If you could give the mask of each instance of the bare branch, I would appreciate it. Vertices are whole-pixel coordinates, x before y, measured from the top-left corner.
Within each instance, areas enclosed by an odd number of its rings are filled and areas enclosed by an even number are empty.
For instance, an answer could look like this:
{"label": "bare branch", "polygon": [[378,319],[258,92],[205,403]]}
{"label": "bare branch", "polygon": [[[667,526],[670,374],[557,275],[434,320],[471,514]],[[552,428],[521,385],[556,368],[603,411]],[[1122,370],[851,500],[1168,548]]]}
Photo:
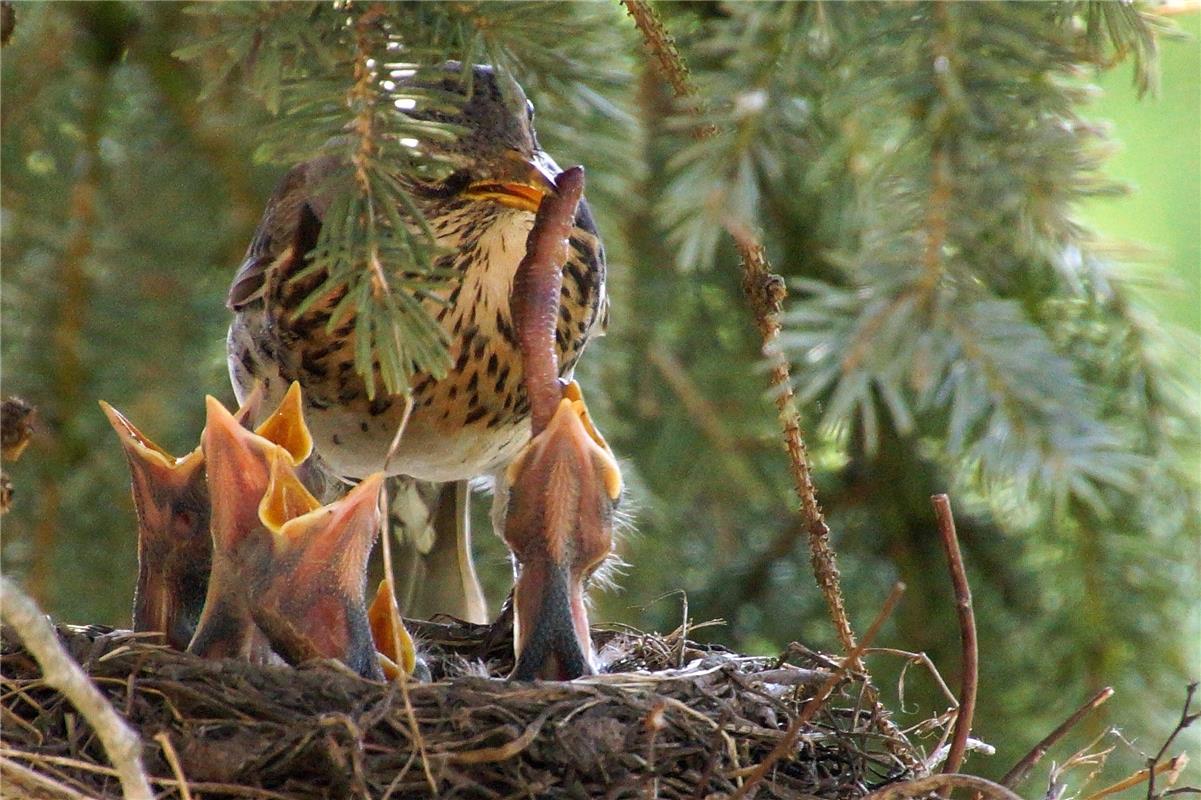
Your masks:
{"label": "bare branch", "polygon": [[1043,739],[1008,771],[1000,782],[1008,788],[1014,788],[1025,779],[1053,745],[1061,739],[1089,713],[1103,704],[1115,693],[1112,687],[1106,687],[1090,699]]}
{"label": "bare branch", "polygon": [[10,624],[40,665],[46,683],[60,692],[69,700],[94,729],[118,774],[125,797],[134,800],[152,800],[153,794],[141,761],[141,741],[63,647],[48,619],[33,601],[9,578],[0,575],[0,616]]}
{"label": "bare branch", "polygon": [[[795,485],[809,537],[811,561],[816,580],[828,606],[830,615],[844,651],[852,652],[857,644],[846,613],[835,555],[829,540],[829,530],[817,500],[806,449],[800,427],[800,416],[795,400],[788,361],[776,345],[780,329],[779,314],[787,293],[783,279],[771,271],[764,248],[756,235],[734,220],[726,219],[723,224],[740,252],[744,292],[748,298],[770,367],[770,389],[775,402]],[[679,100],[695,95],[686,65],[662,23],[645,0],[625,0],[625,4],[664,76],[672,86]],[[695,132],[700,139],[717,134],[716,129],[705,125]],[[862,663],[855,663],[854,668],[862,669]],[[692,113],[698,113],[700,108],[693,106]]]}
{"label": "bare branch", "polygon": [[948,560],[955,595],[961,635],[961,690],[951,747],[943,767],[943,773],[955,773],[962,762],[974,714],[978,682],[978,648],[971,594],[960,550],[949,498],[944,493],[931,497],[938,520],[940,537]]}

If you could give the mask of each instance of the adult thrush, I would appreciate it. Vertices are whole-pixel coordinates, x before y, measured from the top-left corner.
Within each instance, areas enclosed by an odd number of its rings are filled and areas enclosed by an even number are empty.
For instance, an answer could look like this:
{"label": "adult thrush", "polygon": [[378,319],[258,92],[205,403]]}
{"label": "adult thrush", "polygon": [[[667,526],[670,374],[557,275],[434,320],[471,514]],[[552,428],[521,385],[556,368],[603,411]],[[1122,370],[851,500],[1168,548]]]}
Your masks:
{"label": "adult thrush", "polygon": [[[448,613],[481,623],[487,614],[470,559],[470,533],[466,523],[466,480],[485,474],[499,474],[529,439],[529,407],[509,302],[512,283],[536,211],[560,169],[538,144],[533,127],[533,108],[516,82],[486,66],[473,66],[469,89],[461,79],[461,65],[451,62],[406,80],[460,96],[457,110],[417,108],[408,113],[415,118],[454,124],[460,134],[451,142],[422,142],[420,146],[454,167],[451,175],[435,182],[413,175],[399,176],[434,233],[441,252],[434,265],[455,278],[427,308],[448,334],[452,368],[442,380],[420,373],[411,382],[411,415],[396,451],[386,458],[407,406],[404,397],[377,392],[372,399],[354,365],[355,335],[352,315],[329,324],[340,290],[298,312],[301,302],[326,279],[324,274],[299,275],[318,241],[335,186],[345,184],[352,167],[340,157],[326,156],[297,165],[285,175],[272,197],[231,288],[227,303],[236,314],[227,339],[231,377],[239,397],[261,379],[269,408],[295,379],[302,385],[306,415],[320,460],[337,476],[358,480],[380,469],[411,479],[391,509],[411,557],[422,551],[429,558],[406,563],[410,586],[397,586],[407,615]],[[564,274],[556,341],[562,377],[569,378],[586,343],[603,329],[607,308],[604,252],[586,202],[580,202]],[[376,388],[384,386],[376,368]]]}

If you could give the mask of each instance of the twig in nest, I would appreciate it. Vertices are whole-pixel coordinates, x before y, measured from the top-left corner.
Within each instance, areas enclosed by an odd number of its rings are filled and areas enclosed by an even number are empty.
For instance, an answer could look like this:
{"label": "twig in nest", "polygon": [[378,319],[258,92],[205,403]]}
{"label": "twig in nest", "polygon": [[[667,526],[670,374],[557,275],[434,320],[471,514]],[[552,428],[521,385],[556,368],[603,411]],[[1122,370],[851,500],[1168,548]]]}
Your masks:
{"label": "twig in nest", "polygon": [[153,737],[161,746],[165,759],[179,783],[179,788],[182,800],[192,800],[190,789],[189,785],[180,765],[178,755],[166,731],[161,731]]}
{"label": "twig in nest", "polygon": [[922,778],[888,785],[865,796],[862,800],[901,800],[923,796],[933,792],[949,792],[957,788],[971,789],[979,796],[993,800],[1022,800],[1019,795],[1001,785],[980,777],[956,773],[942,773]]}
{"label": "twig in nest", "polygon": [[134,800],[152,800],[153,794],[141,761],[141,740],[126,724],[108,701],[64,649],[49,621],[33,601],[8,578],[0,575],[0,615],[11,625],[42,668],[45,683],[63,693],[93,728],[118,773],[125,797]]}
{"label": "twig in nest", "polygon": [[892,588],[881,609],[860,643],[849,652],[838,667],[800,711],[776,746],[753,771],[746,782],[730,796],[730,800],[746,797],[780,759],[790,752],[802,728],[815,714],[841,681],[853,664],[857,663],[862,653],[870,644],[899,601],[905,590],[905,584],[897,581]]}
{"label": "twig in nest", "polygon": [[[763,246],[752,232],[734,220],[726,219],[723,224],[740,252],[744,291],[748,298],[770,367],[770,389],[774,398],[809,539],[811,562],[816,580],[829,608],[830,615],[844,650],[849,653],[855,649],[855,638],[846,613],[835,554],[829,542],[829,530],[817,500],[806,449],[800,427],[800,417],[793,392],[788,361],[775,345],[780,329],[779,315],[786,291],[783,279],[771,271]],[[646,0],[624,0],[627,9],[641,33],[648,48],[680,100],[696,94],[688,78],[689,72],[665,27]],[[703,126],[697,130],[697,137],[707,138],[718,133],[713,126]],[[700,108],[693,105],[692,112],[699,114]],[[853,668],[862,669],[861,663],[855,663]]]}
{"label": "twig in nest", "polygon": [[1198,682],[1194,681],[1186,687],[1186,696],[1180,719],[1173,730],[1155,755],[1148,760],[1149,779],[1147,796],[1148,800],[1153,800],[1155,784],[1155,766],[1160,763],[1169,748],[1178,735],[1201,717],[1201,712],[1191,713],[1191,706],[1193,698],[1198,687]]}
{"label": "twig in nest", "polygon": [[1086,716],[1113,696],[1114,690],[1110,687],[1106,687],[1095,695],[1072,714],[1062,723],[1037,744],[1005,774],[1000,783],[1009,788],[1014,788],[1025,779],[1053,745],[1061,739]]}
{"label": "twig in nest", "polygon": [[1154,776],[1163,774],[1167,776],[1169,785],[1173,784],[1190,759],[1184,753],[1171,759],[1156,763],[1151,767],[1144,768],[1132,774],[1126,778],[1102,789],[1090,795],[1086,800],[1097,800],[1126,790],[1148,780],[1149,797],[1154,790]]}
{"label": "twig in nest", "polygon": [[971,594],[959,546],[949,499],[944,493],[931,497],[938,520],[940,537],[948,560],[955,595],[961,635],[962,655],[961,667],[962,671],[960,698],[951,746],[942,773],[955,773],[962,762],[973,718],[978,684],[978,655],[976,631]]}

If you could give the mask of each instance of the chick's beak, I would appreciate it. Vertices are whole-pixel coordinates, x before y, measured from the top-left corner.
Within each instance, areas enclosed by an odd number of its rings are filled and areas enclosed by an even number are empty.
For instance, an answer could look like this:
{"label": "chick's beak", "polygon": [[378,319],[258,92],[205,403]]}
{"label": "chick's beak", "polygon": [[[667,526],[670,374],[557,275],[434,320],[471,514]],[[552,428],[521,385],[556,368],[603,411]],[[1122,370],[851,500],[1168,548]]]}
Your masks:
{"label": "chick's beak", "polygon": [[212,396],[206,398],[206,424],[202,436],[202,447],[207,463],[207,476],[212,504],[212,534],[218,546],[233,547],[258,524],[258,506],[268,485],[273,453],[278,447],[270,441],[245,429],[236,417]]}
{"label": "chick's beak", "polygon": [[471,199],[490,200],[507,207],[536,213],[544,196],[555,193],[554,175],[535,159],[526,157],[515,150],[505,152],[504,160],[494,176],[469,184],[463,194]]}
{"label": "chick's beak", "polygon": [[533,561],[522,565],[514,590],[514,632],[517,662],[510,679],[519,680],[569,680],[594,673],[592,648],[588,632],[588,622],[583,600],[582,581],[573,579],[565,565],[544,561]]}

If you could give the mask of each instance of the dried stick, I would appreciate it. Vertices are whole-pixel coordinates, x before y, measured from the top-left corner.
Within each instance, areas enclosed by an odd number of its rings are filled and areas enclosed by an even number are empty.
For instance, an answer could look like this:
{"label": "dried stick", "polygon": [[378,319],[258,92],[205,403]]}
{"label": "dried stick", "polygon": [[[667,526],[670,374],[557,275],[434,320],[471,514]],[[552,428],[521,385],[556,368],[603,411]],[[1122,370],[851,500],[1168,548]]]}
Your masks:
{"label": "dried stick", "polygon": [[1014,788],[1024,780],[1054,744],[1060,740],[1086,716],[1113,696],[1114,690],[1110,687],[1106,687],[1095,695],[1037,744],[1005,774],[1000,783],[1009,788]]}
{"label": "dried stick", "polygon": [[555,180],[557,192],[544,196],[527,240],[526,252],[516,271],[512,289],[513,320],[524,364],[525,385],[531,408],[531,434],[536,437],[551,420],[563,396],[555,343],[555,336],[561,302],[562,270],[568,256],[568,239],[573,229],[576,210],[583,190],[584,172],[583,167],[575,166],[563,171]]}
{"label": "dried stick", "polygon": [[903,800],[927,795],[933,792],[949,792],[957,788],[971,789],[978,796],[994,800],[1023,800],[1007,787],[980,777],[956,773],[943,773],[918,779],[888,785],[863,797],[862,800]]}
{"label": "dried stick", "polygon": [[1167,773],[1170,777],[1169,784],[1174,783],[1179,774],[1188,763],[1188,755],[1182,754],[1168,760],[1156,763],[1152,766],[1139,770],[1126,778],[1102,789],[1088,796],[1087,800],[1097,800],[1126,790],[1147,780],[1149,793],[1154,791],[1154,779],[1156,775]]}
{"label": "dried stick", "polygon": [[[771,272],[763,246],[754,234],[732,220],[724,220],[723,225],[735,242],[741,258],[744,292],[748,298],[770,367],[769,383],[776,406],[794,481],[808,535],[812,567],[843,649],[849,653],[855,650],[855,638],[846,613],[835,555],[829,540],[830,533],[818,502],[800,426],[800,417],[793,392],[788,361],[776,345],[780,327],[779,317],[786,290],[783,278]],[[662,23],[646,0],[623,0],[664,76],[680,99],[691,97],[696,93],[688,77],[688,69]],[[718,131],[706,125],[696,131],[698,137],[707,138]],[[853,668],[862,670],[857,656]]]}
{"label": "dried stick", "polygon": [[818,711],[846,674],[859,659],[862,653],[870,644],[884,623],[891,615],[905,590],[905,583],[897,582],[893,586],[881,609],[860,643],[851,650],[794,719],[783,736],[769,754],[757,765],[744,784],[730,796],[730,800],[738,800],[744,797],[761,782],[776,763],[792,750],[801,729]]}
{"label": "dried stick", "polygon": [[1186,686],[1186,697],[1179,721],[1173,730],[1155,755],[1148,759],[1148,789],[1147,796],[1148,800],[1153,800],[1154,796],[1156,765],[1160,763],[1169,748],[1178,735],[1185,729],[1201,718],[1201,713],[1190,713],[1192,702],[1199,683],[1195,681]]}
{"label": "dried stick", "polygon": [[182,800],[192,800],[189,784],[182,770],[177,753],[166,731],[161,731],[153,737],[160,745],[165,759],[179,783],[179,788]]}
{"label": "dried stick", "polygon": [[153,794],[141,761],[141,740],[128,726],[79,666],[64,649],[48,619],[31,599],[7,577],[0,576],[0,616],[10,624],[40,665],[46,683],[60,692],[69,700],[94,729],[118,774],[125,797],[134,800],[152,800]]}
{"label": "dried stick", "polygon": [[942,770],[943,774],[956,773],[963,759],[975,709],[978,680],[978,654],[976,630],[970,590],[959,546],[949,499],[944,493],[932,496],[932,502],[938,519],[940,536],[948,561],[955,595],[961,635],[962,671],[959,705],[951,746]]}

